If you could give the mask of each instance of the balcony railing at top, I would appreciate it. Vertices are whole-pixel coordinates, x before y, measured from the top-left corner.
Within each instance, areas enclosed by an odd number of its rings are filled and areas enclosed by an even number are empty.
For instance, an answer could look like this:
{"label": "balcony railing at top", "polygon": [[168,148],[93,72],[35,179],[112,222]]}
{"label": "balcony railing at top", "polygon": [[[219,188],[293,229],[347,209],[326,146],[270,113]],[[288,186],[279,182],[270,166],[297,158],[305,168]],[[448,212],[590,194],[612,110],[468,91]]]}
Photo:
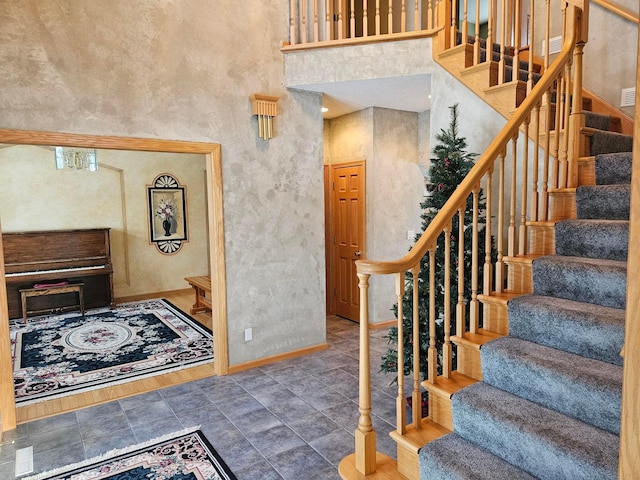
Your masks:
{"label": "balcony railing at top", "polygon": [[432,34],[436,28],[436,9],[441,0],[290,0],[290,46],[300,46],[311,47],[312,45],[356,41],[379,41]]}

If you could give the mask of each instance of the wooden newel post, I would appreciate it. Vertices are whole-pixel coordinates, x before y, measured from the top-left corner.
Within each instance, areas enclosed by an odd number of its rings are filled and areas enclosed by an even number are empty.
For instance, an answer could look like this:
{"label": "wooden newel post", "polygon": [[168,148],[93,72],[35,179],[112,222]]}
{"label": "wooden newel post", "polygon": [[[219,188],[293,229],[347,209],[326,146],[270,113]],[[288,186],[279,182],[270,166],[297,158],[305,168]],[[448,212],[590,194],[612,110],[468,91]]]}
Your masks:
{"label": "wooden newel post", "polygon": [[371,421],[370,355],[369,348],[368,303],[369,275],[358,273],[360,294],[360,341],[359,364],[359,409],[360,415],[357,428],[355,432],[355,465],[358,472],[364,475],[368,475],[376,471],[376,434]]}

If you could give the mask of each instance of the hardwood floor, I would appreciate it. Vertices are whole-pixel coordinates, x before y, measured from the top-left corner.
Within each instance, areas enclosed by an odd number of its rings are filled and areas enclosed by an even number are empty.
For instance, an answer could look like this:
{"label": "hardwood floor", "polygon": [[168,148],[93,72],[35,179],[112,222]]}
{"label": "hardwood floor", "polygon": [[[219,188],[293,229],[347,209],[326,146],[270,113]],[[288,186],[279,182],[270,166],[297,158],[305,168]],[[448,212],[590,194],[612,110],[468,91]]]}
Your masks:
{"label": "hardwood floor", "polygon": [[[213,364],[202,365],[177,371],[99,389],[16,408],[16,416],[18,424],[108,402],[114,400],[123,398],[191,381],[214,375]],[[194,294],[192,289],[176,292],[157,296],[166,299],[185,312],[188,313],[194,302]],[[199,313],[192,316],[210,329],[212,325],[211,313]]]}

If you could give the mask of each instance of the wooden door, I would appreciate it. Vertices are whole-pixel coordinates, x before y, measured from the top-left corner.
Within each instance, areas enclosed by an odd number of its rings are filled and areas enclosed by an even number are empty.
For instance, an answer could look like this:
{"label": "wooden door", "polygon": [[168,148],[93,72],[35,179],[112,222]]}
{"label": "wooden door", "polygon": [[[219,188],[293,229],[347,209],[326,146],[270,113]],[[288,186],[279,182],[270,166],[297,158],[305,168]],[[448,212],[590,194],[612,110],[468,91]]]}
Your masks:
{"label": "wooden door", "polygon": [[364,162],[337,165],[332,167],[332,229],[334,252],[332,269],[335,312],[338,315],[355,321],[359,321],[359,292],[355,261],[364,257],[365,241],[365,171]]}

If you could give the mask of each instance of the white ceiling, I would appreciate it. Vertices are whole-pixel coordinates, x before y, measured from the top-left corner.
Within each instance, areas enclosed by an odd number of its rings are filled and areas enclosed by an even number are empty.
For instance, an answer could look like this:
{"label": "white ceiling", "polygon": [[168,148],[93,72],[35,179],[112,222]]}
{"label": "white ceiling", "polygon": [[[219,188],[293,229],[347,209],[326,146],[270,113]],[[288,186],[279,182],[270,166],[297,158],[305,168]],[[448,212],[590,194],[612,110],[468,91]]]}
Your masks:
{"label": "white ceiling", "polygon": [[430,109],[430,91],[431,83],[430,74],[416,75],[352,81],[296,86],[299,89],[323,93],[323,106],[330,109],[322,115],[325,119],[329,119],[374,106],[378,107],[419,113]]}

